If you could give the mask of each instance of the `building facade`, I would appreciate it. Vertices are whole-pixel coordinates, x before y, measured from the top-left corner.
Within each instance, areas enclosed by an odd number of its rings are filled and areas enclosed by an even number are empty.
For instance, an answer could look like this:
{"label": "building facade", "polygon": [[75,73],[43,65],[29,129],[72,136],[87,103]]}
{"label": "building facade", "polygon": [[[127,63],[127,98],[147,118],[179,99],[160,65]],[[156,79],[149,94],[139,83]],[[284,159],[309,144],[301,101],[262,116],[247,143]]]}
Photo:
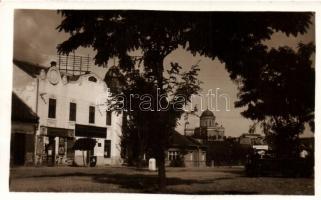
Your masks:
{"label": "building facade", "polygon": [[[120,152],[120,142],[122,119],[122,115],[101,109],[96,100],[107,92],[107,86],[103,80],[95,74],[87,70],[83,74],[80,68],[78,74],[71,73],[67,70],[61,70],[53,61],[49,68],[43,67],[20,61],[14,60],[14,80],[13,90],[39,117],[39,125],[35,135],[34,144],[34,163],[37,165],[83,165],[88,162],[90,156],[96,156],[97,165],[116,165],[121,163]],[[92,151],[80,151],[73,148],[75,141],[80,138],[92,138],[97,142]]]}
{"label": "building facade", "polygon": [[[225,136],[225,128],[221,125],[220,125],[216,122],[216,118],[213,112],[207,109],[203,112],[199,118],[199,126],[197,127],[191,127],[190,124],[189,119],[186,120],[185,125],[184,133],[185,135],[194,137],[202,140],[211,141],[223,141]],[[194,122],[195,120],[195,115],[190,117],[192,118]],[[192,124],[196,124],[195,122]]]}
{"label": "building facade", "polygon": [[206,167],[206,156],[207,146],[206,146],[190,136],[184,136],[177,132],[175,132],[171,135],[170,140],[170,145],[166,153],[166,158],[165,163],[167,166],[178,167]]}
{"label": "building facade", "polygon": [[38,128],[39,118],[36,113],[32,111],[30,107],[23,102],[15,93],[12,93],[12,114],[11,118],[12,122],[11,131],[10,157],[10,166],[23,165],[33,165],[34,157],[34,141],[36,132]]}

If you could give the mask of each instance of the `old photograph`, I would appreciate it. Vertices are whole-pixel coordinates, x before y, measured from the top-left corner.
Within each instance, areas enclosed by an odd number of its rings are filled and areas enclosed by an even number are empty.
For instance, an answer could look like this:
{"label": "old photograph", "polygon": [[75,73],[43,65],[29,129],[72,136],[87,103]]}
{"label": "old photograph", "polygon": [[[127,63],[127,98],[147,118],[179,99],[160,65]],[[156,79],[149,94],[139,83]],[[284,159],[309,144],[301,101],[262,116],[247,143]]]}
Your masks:
{"label": "old photograph", "polygon": [[315,103],[315,12],[269,11],[188,11],[143,10],[83,10],[15,9],[13,27],[12,89],[11,108],[10,165],[8,183],[10,192],[70,192],[220,195],[314,195],[315,155],[314,131]]}

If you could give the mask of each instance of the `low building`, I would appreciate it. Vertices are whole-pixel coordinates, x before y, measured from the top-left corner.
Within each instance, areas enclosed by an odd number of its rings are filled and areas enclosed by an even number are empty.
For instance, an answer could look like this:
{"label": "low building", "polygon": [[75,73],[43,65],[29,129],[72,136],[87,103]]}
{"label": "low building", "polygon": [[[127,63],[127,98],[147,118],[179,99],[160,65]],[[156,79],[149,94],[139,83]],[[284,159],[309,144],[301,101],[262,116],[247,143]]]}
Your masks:
{"label": "low building", "polygon": [[257,134],[243,133],[245,134],[242,134],[239,138],[239,143],[242,145],[247,145],[251,146],[256,145],[264,145],[266,144],[264,136]]}
{"label": "low building", "polygon": [[33,112],[31,108],[26,104],[14,93],[12,93],[12,113],[11,118],[12,122],[11,131],[11,139],[10,164],[11,166],[26,165],[33,165],[34,161],[35,153],[35,147],[34,143],[39,119],[35,112]]}
{"label": "low building", "polygon": [[166,160],[166,165],[169,166],[175,166],[196,167],[205,167],[206,165],[206,151],[207,147],[192,137],[182,135],[177,132],[175,132],[171,135],[170,140],[170,147],[168,148]]}
{"label": "low building", "polygon": [[[71,164],[84,165],[84,161],[89,160],[89,156],[97,156],[97,165],[116,165],[121,162],[120,153],[120,142],[122,118],[121,114],[116,113],[102,109],[97,103],[97,99],[106,94],[107,86],[101,78],[89,70],[89,66],[74,66],[70,69],[66,61],[64,63],[59,58],[59,64],[52,62],[50,67],[45,67],[18,60],[14,60],[14,80],[13,89],[18,96],[39,116],[39,122],[34,142],[35,148],[34,163],[37,165],[67,165]],[[91,138],[95,140],[96,144],[92,152],[83,152],[73,149],[73,145],[78,138]],[[79,57],[75,57],[77,63],[86,63]],[[62,69],[61,65],[66,67]]]}

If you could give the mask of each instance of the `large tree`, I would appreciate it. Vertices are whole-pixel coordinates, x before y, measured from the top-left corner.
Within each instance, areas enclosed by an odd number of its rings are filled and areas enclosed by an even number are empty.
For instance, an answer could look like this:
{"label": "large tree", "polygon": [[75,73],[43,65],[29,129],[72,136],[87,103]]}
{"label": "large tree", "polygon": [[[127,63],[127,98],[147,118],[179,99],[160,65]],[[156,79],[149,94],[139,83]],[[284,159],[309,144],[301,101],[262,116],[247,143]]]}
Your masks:
{"label": "large tree", "polygon": [[[295,36],[299,33],[305,33],[309,26],[312,13],[266,12],[177,12],[155,11],[124,11],[120,10],[108,11],[97,10],[93,11],[68,10],[60,12],[64,18],[57,30],[70,33],[70,37],[58,46],[58,52],[67,54],[75,50],[79,47],[92,47],[95,52],[95,63],[99,65],[106,65],[109,59],[113,57],[118,57],[123,71],[130,71],[135,67],[129,55],[131,51],[141,50],[144,65],[144,69],[160,90],[160,94],[166,94],[166,85],[164,79],[164,58],[180,46],[194,55],[199,54],[213,59],[217,58],[224,63],[232,79],[238,81],[241,85],[245,81],[251,81],[251,74],[258,74],[254,71],[260,71],[266,64],[266,60],[256,59],[270,54],[267,46],[263,44],[263,40],[269,40],[274,32],[280,31],[286,34]],[[157,130],[154,134],[156,151],[160,152],[164,151],[164,145],[168,138],[168,124],[181,116],[176,114],[169,118],[165,112],[153,112],[151,116],[161,120],[151,122]],[[157,158],[161,190],[165,185],[164,156],[162,152]],[[150,119],[145,119],[147,123]]]}
{"label": "large tree", "polygon": [[239,99],[236,103],[237,107],[247,106],[247,108],[242,114],[246,117],[259,122],[262,126],[268,141],[272,147],[276,150],[278,156],[294,156],[299,144],[298,138],[299,134],[303,132],[305,124],[309,124],[312,131],[314,128],[314,115],[315,81],[315,69],[312,65],[312,57],[315,49],[312,43],[305,44],[299,43],[297,49],[294,50],[286,46],[279,47],[278,49],[273,48],[267,53],[262,56],[255,58],[264,63],[258,70],[251,71],[242,79],[239,92]]}

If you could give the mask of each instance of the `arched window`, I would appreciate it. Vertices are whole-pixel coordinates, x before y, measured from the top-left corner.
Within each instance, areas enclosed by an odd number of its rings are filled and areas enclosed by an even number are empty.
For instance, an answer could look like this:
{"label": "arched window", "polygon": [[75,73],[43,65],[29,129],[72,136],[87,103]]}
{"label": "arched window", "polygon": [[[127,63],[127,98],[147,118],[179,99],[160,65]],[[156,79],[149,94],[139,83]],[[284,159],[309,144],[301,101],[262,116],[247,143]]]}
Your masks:
{"label": "arched window", "polygon": [[88,79],[88,81],[95,82],[97,82],[97,80],[94,76],[90,76]]}

